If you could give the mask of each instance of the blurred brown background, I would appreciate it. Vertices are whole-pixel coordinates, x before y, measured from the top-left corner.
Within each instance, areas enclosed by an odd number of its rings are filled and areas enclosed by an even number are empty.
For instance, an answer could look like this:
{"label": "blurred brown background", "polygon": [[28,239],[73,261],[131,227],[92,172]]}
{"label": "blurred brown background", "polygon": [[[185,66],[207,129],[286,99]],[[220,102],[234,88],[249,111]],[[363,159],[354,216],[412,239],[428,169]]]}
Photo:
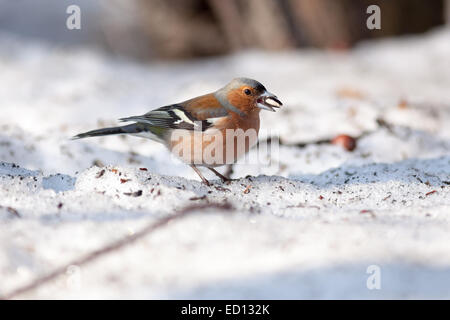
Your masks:
{"label": "blurred brown background", "polygon": [[[63,0],[59,1],[43,0],[20,0],[16,1],[0,0],[0,28],[34,37],[65,44],[94,44],[114,53],[146,60],[154,58],[171,59],[187,58],[226,54],[241,49],[256,48],[267,50],[282,50],[309,46],[321,48],[343,50],[355,45],[359,40],[424,32],[449,21],[450,0],[359,0],[155,0]],[[66,9],[69,4],[78,4],[82,12],[82,30],[70,31],[65,29]],[[366,19],[370,16],[366,12],[367,6],[377,4],[381,9],[381,30],[367,30]],[[40,11],[40,5],[46,9]]]}
{"label": "blurred brown background", "polygon": [[[141,16],[140,28],[148,35],[156,49],[155,54],[159,56],[176,57],[221,54],[243,48],[260,48],[270,50],[278,50],[306,46],[325,48],[348,48],[362,39],[421,32],[444,23],[444,1],[402,0],[381,1],[367,0],[358,1],[350,0],[230,0],[140,0]],[[380,6],[382,15],[382,30],[370,30],[366,29],[367,7],[373,4]]]}

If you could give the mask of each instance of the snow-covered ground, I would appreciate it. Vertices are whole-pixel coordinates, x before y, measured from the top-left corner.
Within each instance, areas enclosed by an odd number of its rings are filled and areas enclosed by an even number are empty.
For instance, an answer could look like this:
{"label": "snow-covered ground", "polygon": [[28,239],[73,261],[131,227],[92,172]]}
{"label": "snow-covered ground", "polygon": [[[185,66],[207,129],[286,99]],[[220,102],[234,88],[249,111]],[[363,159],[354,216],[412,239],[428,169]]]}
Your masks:
{"label": "snow-covered ground", "polygon": [[[19,298],[325,298],[450,298],[450,30],[442,29],[422,36],[367,43],[350,52],[325,52],[306,50],[288,53],[248,52],[224,58],[178,63],[138,64],[85,49],[54,47],[2,33],[0,40],[0,296]],[[205,172],[214,183],[212,187],[204,186],[189,167],[175,160],[157,143],[133,137],[111,137],[74,141],[68,139],[75,134],[101,126],[118,124],[115,119],[143,113],[151,109],[215,90],[236,76],[247,76],[261,81],[285,103],[278,113],[262,113],[262,139],[279,136],[282,143],[270,156],[271,164],[236,164],[233,169],[233,182],[224,185]],[[328,143],[314,143],[343,133],[359,137],[353,153]],[[367,268],[373,265],[379,267],[381,289],[369,290]],[[187,212],[143,236],[141,231],[163,218]],[[123,243],[111,250],[95,251],[116,242]],[[30,284],[32,288],[11,294]]]}

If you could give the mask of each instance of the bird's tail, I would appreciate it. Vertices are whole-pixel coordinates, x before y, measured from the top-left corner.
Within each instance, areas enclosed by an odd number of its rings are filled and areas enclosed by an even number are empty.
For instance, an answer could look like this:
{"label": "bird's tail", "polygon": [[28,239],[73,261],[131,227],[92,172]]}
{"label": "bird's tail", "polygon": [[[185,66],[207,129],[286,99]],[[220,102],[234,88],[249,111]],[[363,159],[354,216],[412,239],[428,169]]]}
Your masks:
{"label": "bird's tail", "polygon": [[125,134],[137,134],[141,132],[142,130],[135,124],[131,124],[129,125],[123,126],[98,129],[79,134],[73,137],[72,140],[80,139],[90,137],[104,136],[108,135]]}

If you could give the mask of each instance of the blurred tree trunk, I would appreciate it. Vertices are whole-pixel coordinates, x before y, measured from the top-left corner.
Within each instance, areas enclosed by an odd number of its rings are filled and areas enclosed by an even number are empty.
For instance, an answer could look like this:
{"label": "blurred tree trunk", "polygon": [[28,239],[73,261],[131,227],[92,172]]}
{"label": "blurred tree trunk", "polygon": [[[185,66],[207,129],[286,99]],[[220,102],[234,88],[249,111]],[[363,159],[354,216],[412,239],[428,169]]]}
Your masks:
{"label": "blurred tree trunk", "polygon": [[[433,1],[411,0],[397,0],[393,1],[373,0],[354,1],[350,0],[288,0],[295,18],[296,28],[304,29],[305,38],[302,44],[328,48],[346,48],[365,38],[371,38],[423,32],[433,27],[444,23],[443,16],[444,5],[443,0]],[[381,30],[369,30],[366,26],[366,19],[370,16],[366,12],[367,7],[371,5],[378,5],[381,10]]]}
{"label": "blurred tree trunk", "polygon": [[240,49],[244,47],[245,43],[242,31],[243,29],[241,13],[237,5],[237,2],[233,0],[226,1],[220,0],[209,0],[208,2],[212,9],[214,15],[217,19],[220,27],[223,32],[226,39],[231,49],[236,50]]}
{"label": "blurred tree trunk", "polygon": [[[118,51],[147,58],[153,57],[164,58],[181,58],[223,54],[246,48],[260,48],[270,50],[279,50],[303,46],[313,46],[321,48],[346,49],[363,39],[422,32],[445,22],[444,1],[448,4],[450,0],[436,0],[432,1],[414,0],[275,0],[129,0],[125,6],[123,0],[109,0],[104,4],[117,14],[105,30],[109,44]],[[368,5],[377,4],[381,9],[381,30],[367,30],[366,19],[370,16],[366,12]],[[134,4],[134,17],[129,9]]]}
{"label": "blurred tree trunk", "polygon": [[222,0],[208,0],[221,26],[228,38],[232,48],[253,47],[258,47],[266,49],[278,49],[291,48],[295,46],[294,40],[291,33],[291,29],[286,20],[282,5],[278,0],[252,0],[240,1],[230,0],[226,1]]}
{"label": "blurred tree trunk", "polygon": [[289,4],[292,8],[292,10],[296,23],[295,27],[302,30],[305,36],[304,41],[306,44],[320,47],[348,47],[352,41],[350,26],[351,26],[353,21],[348,21],[348,17],[346,7],[346,1],[320,0],[289,0]]}
{"label": "blurred tree trunk", "polygon": [[450,26],[450,0],[445,0],[445,7],[444,18],[448,26],[449,24]]}
{"label": "blurred tree trunk", "polygon": [[202,0],[138,0],[140,8],[140,22],[144,31],[151,40],[153,44],[154,54],[159,57],[173,58],[180,57],[189,57],[220,54],[228,50],[229,46],[227,44],[216,20],[206,2]]}

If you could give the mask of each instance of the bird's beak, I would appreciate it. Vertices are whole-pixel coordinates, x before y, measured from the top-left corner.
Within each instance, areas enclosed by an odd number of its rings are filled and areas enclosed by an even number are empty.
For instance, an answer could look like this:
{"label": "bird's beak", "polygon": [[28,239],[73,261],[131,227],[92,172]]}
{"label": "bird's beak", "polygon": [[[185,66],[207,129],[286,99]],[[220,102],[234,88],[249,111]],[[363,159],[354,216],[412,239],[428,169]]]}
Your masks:
{"label": "bird's beak", "polygon": [[262,108],[260,109],[268,110],[274,112],[275,112],[275,108],[279,108],[282,106],[282,102],[273,94],[267,91],[258,97],[257,102],[257,107]]}

